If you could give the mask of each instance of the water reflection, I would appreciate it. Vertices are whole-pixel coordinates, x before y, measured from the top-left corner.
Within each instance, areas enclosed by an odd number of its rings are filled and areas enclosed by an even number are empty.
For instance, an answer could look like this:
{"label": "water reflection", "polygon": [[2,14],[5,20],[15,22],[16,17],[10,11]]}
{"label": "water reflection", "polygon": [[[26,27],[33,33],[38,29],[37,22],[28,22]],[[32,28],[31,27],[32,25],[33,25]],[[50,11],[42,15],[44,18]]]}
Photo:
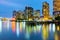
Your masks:
{"label": "water reflection", "polygon": [[14,22],[11,22],[12,30],[14,33],[16,29],[16,22],[12,21]]}
{"label": "water reflection", "polygon": [[7,30],[9,30],[9,25],[10,23],[8,19],[7,24]]}
{"label": "water reflection", "polygon": [[43,24],[42,32],[43,34],[42,33],[43,37],[43,40],[47,40],[48,36],[48,30],[47,26],[48,28],[47,24]]}
{"label": "water reflection", "polygon": [[22,32],[22,30],[23,24],[22,26],[23,22],[20,22],[20,32]]}
{"label": "water reflection", "polygon": [[57,31],[59,31],[59,26],[57,26]]}
{"label": "water reflection", "polygon": [[[0,20],[0,32],[2,32],[1,36],[0,37],[4,38],[3,33],[4,33],[4,31],[6,31],[6,34],[5,34],[6,37],[8,37],[8,35],[7,34],[9,34],[9,39],[8,40],[10,39],[10,37],[12,37],[12,40],[14,39],[15,40],[15,39],[18,39],[21,40],[21,39],[24,39],[24,40],[35,40],[36,39],[36,40],[59,40],[59,37],[60,37],[60,25],[54,23],[50,23],[50,24],[44,23],[44,24],[38,24],[36,23],[36,25],[27,25],[25,21],[24,22],[14,22],[13,20],[11,23],[10,21],[2,21]],[[9,30],[9,32],[7,32],[7,30]],[[16,37],[15,35],[17,35]],[[3,32],[2,31],[3,30]],[[18,37],[18,38],[17,38]],[[6,40],[7,40],[7,39]]]}
{"label": "water reflection", "polygon": [[51,27],[52,29],[51,25],[53,24],[49,24],[49,30],[51,33]]}
{"label": "water reflection", "polygon": [[55,24],[53,24],[53,32],[55,32]]}
{"label": "water reflection", "polygon": [[2,32],[2,21],[0,19],[0,32]]}
{"label": "water reflection", "polygon": [[17,37],[19,37],[19,22],[17,22],[16,25],[16,29]]}

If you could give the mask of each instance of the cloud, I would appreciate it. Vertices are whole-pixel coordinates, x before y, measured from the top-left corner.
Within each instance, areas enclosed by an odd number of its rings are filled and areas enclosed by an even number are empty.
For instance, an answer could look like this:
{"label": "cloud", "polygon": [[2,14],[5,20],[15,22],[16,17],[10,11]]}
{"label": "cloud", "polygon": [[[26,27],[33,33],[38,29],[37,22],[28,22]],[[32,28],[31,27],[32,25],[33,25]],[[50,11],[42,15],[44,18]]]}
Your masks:
{"label": "cloud", "polygon": [[23,5],[15,3],[7,1],[1,0],[0,0],[0,4],[8,6],[17,7],[21,7]]}

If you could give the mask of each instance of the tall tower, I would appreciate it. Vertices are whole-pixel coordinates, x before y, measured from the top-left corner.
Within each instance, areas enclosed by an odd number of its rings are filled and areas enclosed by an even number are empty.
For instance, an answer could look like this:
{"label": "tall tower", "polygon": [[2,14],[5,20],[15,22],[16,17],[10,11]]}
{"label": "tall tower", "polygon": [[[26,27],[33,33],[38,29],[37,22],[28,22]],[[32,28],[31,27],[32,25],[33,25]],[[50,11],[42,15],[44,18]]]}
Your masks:
{"label": "tall tower", "polygon": [[55,20],[60,20],[60,0],[53,0],[53,14],[55,18]]}
{"label": "tall tower", "polygon": [[53,11],[60,11],[60,0],[53,0],[53,8],[54,6]]}
{"label": "tall tower", "polygon": [[42,13],[44,17],[44,20],[48,20],[49,16],[49,4],[47,2],[43,2],[43,6]]}
{"label": "tall tower", "polygon": [[[53,0],[53,14],[55,18],[55,22],[56,20],[59,21],[60,21],[60,0]],[[60,24],[58,22],[56,25],[56,30],[58,38],[58,40],[60,39],[60,33],[59,35],[60,31]]]}
{"label": "tall tower", "polygon": [[24,12],[25,10],[26,19],[30,20],[28,19],[33,16],[33,8],[31,7],[27,7],[26,5]]}

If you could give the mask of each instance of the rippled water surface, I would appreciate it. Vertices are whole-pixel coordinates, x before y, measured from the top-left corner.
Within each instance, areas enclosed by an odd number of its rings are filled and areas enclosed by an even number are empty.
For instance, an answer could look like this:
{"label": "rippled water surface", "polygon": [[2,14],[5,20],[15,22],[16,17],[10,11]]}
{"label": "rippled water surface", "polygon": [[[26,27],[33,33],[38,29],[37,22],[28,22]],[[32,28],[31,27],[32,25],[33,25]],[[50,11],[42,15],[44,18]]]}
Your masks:
{"label": "rippled water surface", "polygon": [[45,24],[41,24],[31,25],[27,25],[26,22],[16,22],[4,21],[0,21],[0,40],[59,40],[60,36],[60,25],[54,24],[56,23]]}

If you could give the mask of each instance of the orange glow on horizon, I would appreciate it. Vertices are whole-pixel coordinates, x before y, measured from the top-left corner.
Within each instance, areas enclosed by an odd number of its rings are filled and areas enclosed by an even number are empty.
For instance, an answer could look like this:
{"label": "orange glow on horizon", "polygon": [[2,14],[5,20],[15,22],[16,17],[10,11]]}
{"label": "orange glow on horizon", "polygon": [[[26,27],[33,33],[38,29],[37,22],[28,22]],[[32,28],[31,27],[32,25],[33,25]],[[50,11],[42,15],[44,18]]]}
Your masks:
{"label": "orange glow on horizon", "polygon": [[13,20],[17,20],[14,18],[10,19]]}

